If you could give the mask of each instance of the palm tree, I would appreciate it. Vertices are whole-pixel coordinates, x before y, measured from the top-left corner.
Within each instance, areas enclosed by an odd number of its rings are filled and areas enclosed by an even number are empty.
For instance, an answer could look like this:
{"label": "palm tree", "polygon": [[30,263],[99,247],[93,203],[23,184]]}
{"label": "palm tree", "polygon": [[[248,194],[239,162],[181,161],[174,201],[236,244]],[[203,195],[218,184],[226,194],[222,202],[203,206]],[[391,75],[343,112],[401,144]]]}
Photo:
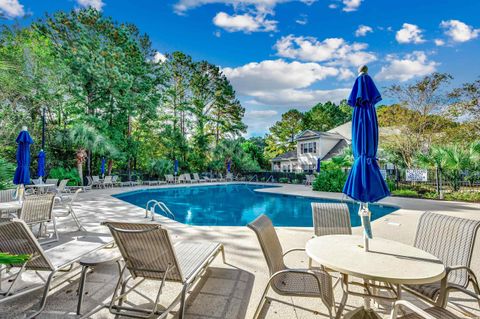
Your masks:
{"label": "palm tree", "polygon": [[102,135],[94,128],[88,125],[84,125],[78,124],[71,128],[69,135],[70,142],[76,147],[76,163],[79,176],[82,184],[83,184],[83,163],[88,159],[88,155],[94,152],[98,152],[102,155],[112,154],[116,154],[117,150],[107,138]]}
{"label": "palm tree", "polygon": [[445,150],[443,147],[432,145],[429,149],[428,153],[421,153],[417,154],[415,160],[417,164],[421,167],[428,168],[432,168],[436,170],[436,192],[440,199],[443,199],[442,188],[442,172],[446,165],[447,165],[446,160]]}

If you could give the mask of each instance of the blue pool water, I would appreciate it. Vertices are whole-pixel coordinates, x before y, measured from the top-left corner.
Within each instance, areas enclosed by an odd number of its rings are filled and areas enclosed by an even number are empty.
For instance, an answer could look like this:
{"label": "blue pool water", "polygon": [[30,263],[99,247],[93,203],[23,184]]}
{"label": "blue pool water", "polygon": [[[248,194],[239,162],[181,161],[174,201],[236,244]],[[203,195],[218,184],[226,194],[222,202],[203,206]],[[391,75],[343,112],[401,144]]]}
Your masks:
{"label": "blue pool water", "polygon": [[[244,226],[261,214],[265,214],[271,218],[275,226],[307,227],[312,225],[311,202],[338,202],[334,200],[256,192],[255,189],[272,188],[272,186],[245,184],[229,184],[225,185],[202,186],[149,189],[113,195],[117,198],[143,208],[149,200],[154,199],[164,202],[175,215],[175,220],[184,224],[204,226]],[[369,205],[372,215],[372,221],[396,210],[398,208],[382,205]],[[361,222],[357,214],[358,210],[358,204],[348,203],[350,211],[352,226],[359,226]]]}

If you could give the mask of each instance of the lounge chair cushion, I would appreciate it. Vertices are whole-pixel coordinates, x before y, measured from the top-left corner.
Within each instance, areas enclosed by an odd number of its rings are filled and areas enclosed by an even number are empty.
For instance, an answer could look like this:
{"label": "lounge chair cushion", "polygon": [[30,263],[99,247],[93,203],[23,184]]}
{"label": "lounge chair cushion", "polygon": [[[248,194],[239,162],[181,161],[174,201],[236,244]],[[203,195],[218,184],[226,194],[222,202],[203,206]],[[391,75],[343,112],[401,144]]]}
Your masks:
{"label": "lounge chair cushion", "polygon": [[174,245],[175,254],[176,254],[179,266],[186,281],[189,282],[191,278],[196,272],[216,251],[218,251],[221,245],[219,243],[209,242],[179,242]]}
{"label": "lounge chair cushion", "polygon": [[435,283],[419,285],[408,285],[406,286],[415,292],[416,292],[424,296],[433,300],[436,300],[440,292],[440,282]]}
{"label": "lounge chair cushion", "polygon": [[[438,319],[459,319],[461,318],[457,316],[445,309],[440,307],[434,307],[426,309],[425,310],[426,312],[434,317]],[[401,317],[398,317],[398,319],[423,319],[425,318],[415,313],[411,313]]]}

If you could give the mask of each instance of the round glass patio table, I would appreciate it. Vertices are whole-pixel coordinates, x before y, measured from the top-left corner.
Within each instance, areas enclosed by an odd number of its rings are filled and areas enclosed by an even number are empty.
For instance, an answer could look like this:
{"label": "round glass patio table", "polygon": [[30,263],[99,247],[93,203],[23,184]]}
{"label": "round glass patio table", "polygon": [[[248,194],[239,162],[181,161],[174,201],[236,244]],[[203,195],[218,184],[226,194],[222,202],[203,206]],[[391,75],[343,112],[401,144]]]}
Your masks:
{"label": "round glass patio table", "polygon": [[[329,235],[312,238],[306,243],[306,253],[314,261],[326,267],[343,274],[361,278],[367,281],[377,281],[389,283],[398,287],[402,284],[424,284],[437,282],[445,276],[445,267],[439,259],[431,254],[415,247],[391,240],[376,238],[370,240],[370,247],[368,253],[363,249],[364,240],[362,236],[348,235]],[[369,298],[365,303],[368,309]],[[350,317],[346,314],[345,318]]]}

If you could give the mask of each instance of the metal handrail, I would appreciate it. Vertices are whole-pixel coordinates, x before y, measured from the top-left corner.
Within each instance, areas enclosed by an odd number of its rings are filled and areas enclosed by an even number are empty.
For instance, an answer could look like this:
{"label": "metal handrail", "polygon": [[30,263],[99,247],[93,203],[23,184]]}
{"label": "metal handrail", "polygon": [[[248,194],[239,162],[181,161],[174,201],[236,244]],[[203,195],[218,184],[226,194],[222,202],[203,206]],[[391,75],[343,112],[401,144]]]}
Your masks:
{"label": "metal handrail", "polygon": [[258,181],[258,177],[256,174],[248,181],[251,182],[254,180]]}
{"label": "metal handrail", "polygon": [[270,175],[266,181],[267,184],[271,179],[271,182],[274,182],[273,177],[273,175]]}
{"label": "metal handrail", "polygon": [[[148,214],[150,211],[151,216],[151,220],[153,221],[155,220],[154,215],[155,217],[155,207],[159,207],[161,211],[167,215],[166,217],[175,220],[175,216],[171,210],[167,207],[165,203],[157,201],[152,199],[147,202],[145,210],[145,218],[148,218]],[[149,204],[153,203],[153,205]]]}

